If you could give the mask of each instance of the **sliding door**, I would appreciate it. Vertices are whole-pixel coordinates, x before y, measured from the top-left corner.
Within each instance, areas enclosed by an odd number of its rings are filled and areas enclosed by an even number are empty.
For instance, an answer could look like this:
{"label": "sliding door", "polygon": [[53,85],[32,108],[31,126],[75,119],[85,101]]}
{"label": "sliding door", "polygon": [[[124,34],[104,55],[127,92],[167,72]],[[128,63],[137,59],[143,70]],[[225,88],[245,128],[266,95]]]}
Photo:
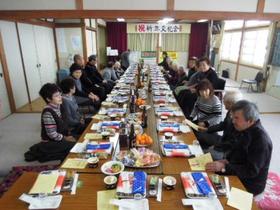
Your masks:
{"label": "sliding door", "polygon": [[48,27],[38,26],[34,26],[35,42],[37,52],[39,68],[42,84],[42,85],[48,82],[52,83],[56,82],[57,74],[57,65],[55,49],[54,38],[53,29]]}
{"label": "sliding door", "polygon": [[38,66],[39,65],[36,46],[35,43],[35,37],[33,29],[33,25],[29,24],[25,24],[19,23],[18,26],[20,41],[22,49],[22,53],[23,57],[27,80],[28,88],[30,94],[31,102],[39,97],[39,91],[41,87],[42,83]]}
{"label": "sliding door", "polygon": [[28,103],[28,97],[26,85],[25,81],[23,68],[22,64],[20,51],[19,44],[17,36],[16,26],[14,22],[6,21],[0,21],[0,28],[2,36],[4,48],[7,64],[8,69],[11,82],[12,89],[14,97],[16,109]]}

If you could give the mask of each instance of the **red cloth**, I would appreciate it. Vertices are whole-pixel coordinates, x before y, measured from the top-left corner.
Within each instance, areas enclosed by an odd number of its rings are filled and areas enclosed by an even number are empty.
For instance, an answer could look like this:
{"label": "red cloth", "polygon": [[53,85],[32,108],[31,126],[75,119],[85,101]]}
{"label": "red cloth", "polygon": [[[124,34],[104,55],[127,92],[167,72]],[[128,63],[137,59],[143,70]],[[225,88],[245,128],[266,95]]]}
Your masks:
{"label": "red cloth", "polygon": [[192,56],[198,57],[198,58],[203,56],[206,55],[207,42],[208,36],[208,23],[192,23],[191,26],[191,30],[189,46],[189,57],[194,57]]}
{"label": "red cloth", "polygon": [[107,46],[109,46],[113,49],[117,49],[120,57],[121,53],[127,50],[127,24],[124,22],[108,22],[106,23],[107,37]]}

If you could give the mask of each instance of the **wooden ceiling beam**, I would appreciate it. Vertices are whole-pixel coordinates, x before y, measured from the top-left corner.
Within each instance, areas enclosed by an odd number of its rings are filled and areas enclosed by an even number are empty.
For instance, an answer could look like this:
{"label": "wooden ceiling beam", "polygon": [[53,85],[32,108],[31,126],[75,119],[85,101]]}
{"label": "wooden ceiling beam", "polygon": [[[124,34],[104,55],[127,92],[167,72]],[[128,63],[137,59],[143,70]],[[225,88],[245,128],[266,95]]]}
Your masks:
{"label": "wooden ceiling beam", "polygon": [[207,19],[219,20],[232,19],[245,19],[276,20],[280,20],[280,13],[260,13],[238,12],[227,12],[205,11],[163,11],[129,10],[114,10],[116,11],[108,10],[31,10],[24,11],[0,11],[0,19],[21,19],[44,18],[95,18],[114,19],[117,17],[122,17],[128,19],[156,19],[168,16],[177,19],[186,19],[190,20]]}
{"label": "wooden ceiling beam", "polygon": [[257,11],[255,12],[259,13],[263,13],[264,12],[265,0],[258,0],[257,9]]}

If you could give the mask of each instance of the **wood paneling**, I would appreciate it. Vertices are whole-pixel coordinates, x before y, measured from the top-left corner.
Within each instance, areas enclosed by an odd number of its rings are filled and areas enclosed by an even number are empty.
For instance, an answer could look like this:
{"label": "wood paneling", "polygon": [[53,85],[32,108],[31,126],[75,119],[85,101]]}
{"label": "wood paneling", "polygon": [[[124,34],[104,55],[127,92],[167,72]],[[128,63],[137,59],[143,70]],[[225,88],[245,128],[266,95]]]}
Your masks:
{"label": "wood paneling", "polygon": [[83,0],[75,0],[75,5],[77,10],[82,10],[83,8]]}
{"label": "wood paneling", "polygon": [[8,96],[10,107],[12,113],[15,112],[16,108],[15,103],[13,92],[10,78],[9,74],[8,67],[6,59],[6,54],[5,56],[3,41],[1,31],[0,34],[0,56],[2,67],[3,72],[6,86],[7,90]]}
{"label": "wood paneling", "polygon": [[207,19],[221,20],[228,19],[244,19],[275,20],[280,20],[280,13],[260,13],[238,12],[226,12],[204,11],[149,11],[137,10],[133,11],[121,10],[83,10],[43,10],[33,11],[29,10],[27,11],[0,11],[0,19],[21,19],[44,18],[95,18],[114,19],[117,17],[122,17],[127,19],[132,18],[139,19],[137,18],[150,19],[157,19],[162,17],[169,16],[173,17],[176,19],[186,19],[190,20]]}
{"label": "wood paneling", "polygon": [[174,1],[176,0],[167,0],[167,10],[169,11],[173,11],[174,9]]}
{"label": "wood paneling", "polygon": [[258,0],[257,9],[257,11],[255,12],[259,13],[263,13],[264,12],[265,0]]}

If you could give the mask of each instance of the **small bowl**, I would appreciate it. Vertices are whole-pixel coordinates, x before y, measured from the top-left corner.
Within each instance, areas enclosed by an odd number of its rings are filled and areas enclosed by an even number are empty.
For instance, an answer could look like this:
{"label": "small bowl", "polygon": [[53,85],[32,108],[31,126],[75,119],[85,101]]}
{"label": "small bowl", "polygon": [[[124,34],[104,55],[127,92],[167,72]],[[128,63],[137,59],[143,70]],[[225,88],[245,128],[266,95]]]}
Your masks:
{"label": "small bowl", "polygon": [[107,175],[104,179],[104,182],[106,186],[106,189],[112,189],[116,188],[117,181],[117,177],[112,175],[108,176]]}
{"label": "small bowl", "polygon": [[96,157],[91,157],[87,159],[88,167],[91,168],[96,168],[98,165],[99,159]]}
{"label": "small bowl", "polygon": [[160,103],[159,106],[160,107],[164,107],[167,106],[163,103]]}
{"label": "small bowl", "polygon": [[172,139],[174,135],[172,132],[165,132],[164,135],[166,140],[172,140]]}
{"label": "small bowl", "polygon": [[116,120],[117,116],[117,114],[112,114],[111,113],[110,118],[112,121]]}
{"label": "small bowl", "polygon": [[160,118],[163,122],[164,121],[168,120],[168,116],[164,115],[161,115]]}
{"label": "small bowl", "polygon": [[102,133],[101,131],[102,138],[105,140],[109,138],[110,134],[110,132],[108,131],[103,131]]}
{"label": "small bowl", "polygon": [[177,182],[175,177],[171,176],[165,176],[163,179],[163,181],[164,185],[167,190],[171,190],[175,188],[176,182]]}

